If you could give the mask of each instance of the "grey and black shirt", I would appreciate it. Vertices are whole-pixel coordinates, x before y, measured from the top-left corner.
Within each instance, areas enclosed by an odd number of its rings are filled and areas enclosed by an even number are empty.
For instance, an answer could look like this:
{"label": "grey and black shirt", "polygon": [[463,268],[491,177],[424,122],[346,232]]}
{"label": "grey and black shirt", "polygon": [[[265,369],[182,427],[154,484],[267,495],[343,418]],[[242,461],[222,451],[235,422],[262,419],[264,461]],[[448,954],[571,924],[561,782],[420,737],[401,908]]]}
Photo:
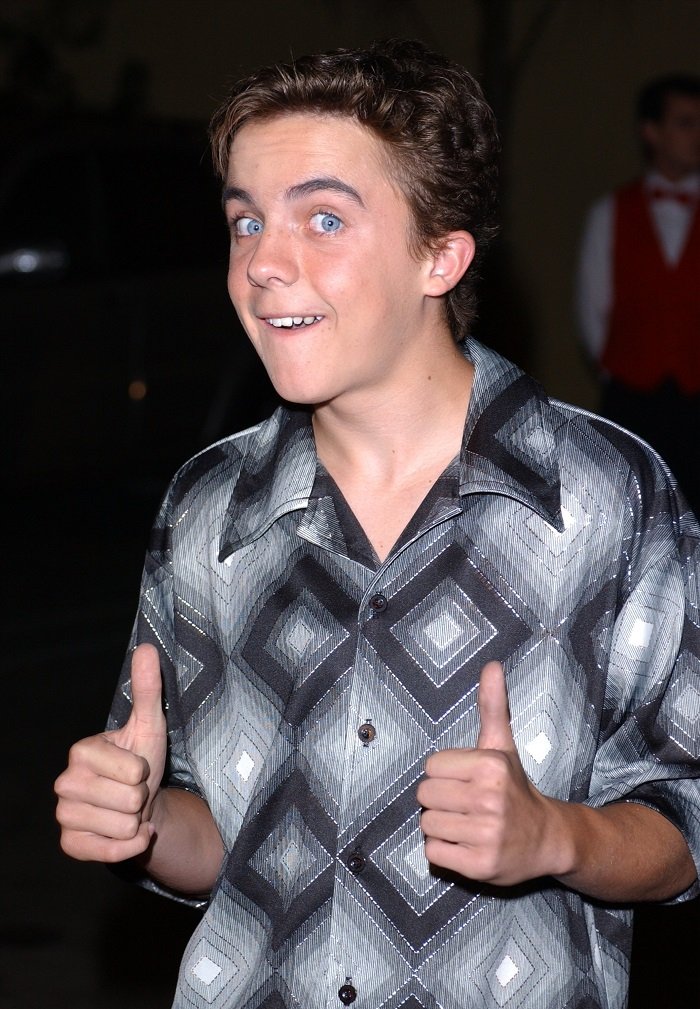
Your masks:
{"label": "grey and black shirt", "polygon": [[[153,641],[161,651],[170,738],[169,783],[203,795],[221,832],[227,853],[212,898],[184,956],[174,1004],[177,1009],[335,1009],[352,1001],[357,1009],[621,1009],[626,998],[631,938],[631,911],[593,902],[547,878],[501,890],[429,867],[425,858],[415,792],[428,755],[436,749],[475,745],[478,728],[475,690],[483,663],[494,658],[505,664],[514,737],[526,772],[543,794],[596,806],[620,800],[644,802],[679,826],[700,863],[700,617],[698,611],[698,526],[682,505],[665,466],[647,446],[604,420],[546,398],[537,384],[511,364],[472,340],[466,342],[475,378],[460,457],[443,473],[383,564],[376,556],[337,488],[317,461],[309,413],[281,407],[268,422],[216,444],[187,463],[172,482],[152,535],[134,641]],[[122,723],[130,710],[127,678],[118,689],[110,725]]]}

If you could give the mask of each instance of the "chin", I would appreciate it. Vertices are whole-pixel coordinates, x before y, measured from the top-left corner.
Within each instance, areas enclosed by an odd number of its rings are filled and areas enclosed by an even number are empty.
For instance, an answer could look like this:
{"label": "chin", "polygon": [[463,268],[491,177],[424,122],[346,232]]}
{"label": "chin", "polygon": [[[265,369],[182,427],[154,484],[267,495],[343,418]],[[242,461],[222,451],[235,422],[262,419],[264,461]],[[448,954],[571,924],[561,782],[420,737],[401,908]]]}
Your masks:
{"label": "chin", "polygon": [[268,372],[269,377],[279,397],[286,402],[302,406],[313,407],[328,400],[333,397],[328,388],[309,383],[309,376],[291,376],[287,374],[275,374],[273,369],[272,373]]}
{"label": "chin", "polygon": [[323,401],[323,397],[314,394],[314,392],[301,386],[282,381],[276,382],[273,378],[271,380],[277,394],[282,401],[294,405],[313,408]]}

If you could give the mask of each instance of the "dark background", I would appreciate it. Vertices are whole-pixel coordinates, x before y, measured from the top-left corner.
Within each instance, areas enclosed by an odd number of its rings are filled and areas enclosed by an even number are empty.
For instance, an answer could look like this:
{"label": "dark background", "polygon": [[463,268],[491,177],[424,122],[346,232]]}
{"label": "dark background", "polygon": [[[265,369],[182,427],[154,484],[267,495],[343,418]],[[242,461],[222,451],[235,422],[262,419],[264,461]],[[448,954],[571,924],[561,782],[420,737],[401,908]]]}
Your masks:
{"label": "dark background", "polygon": [[[58,853],[51,787],[71,742],[103,725],[132,620],[143,553],[152,513],[172,471],[198,447],[269,412],[271,395],[226,300],[225,236],[206,159],[206,123],[230,79],[266,60],[395,34],[417,37],[470,67],[480,78],[499,115],[504,139],[503,239],[492,258],[478,335],[534,372],[554,395],[595,408],[598,392],[578,350],[570,306],[577,237],[590,200],[639,169],[630,111],[636,89],[648,77],[675,70],[699,71],[700,0],[316,0],[247,4],[232,0],[6,0],[0,11],[0,254],[32,242],[64,257],[59,269],[27,276],[0,276],[0,326],[4,496],[11,506],[4,524],[5,602],[2,610],[5,762],[0,950],[0,1009],[157,1009],[169,1006],[180,954],[197,914],[126,886],[100,866],[75,864]],[[642,910],[637,917],[632,1009],[696,1009],[700,1001],[694,967],[700,904]]]}

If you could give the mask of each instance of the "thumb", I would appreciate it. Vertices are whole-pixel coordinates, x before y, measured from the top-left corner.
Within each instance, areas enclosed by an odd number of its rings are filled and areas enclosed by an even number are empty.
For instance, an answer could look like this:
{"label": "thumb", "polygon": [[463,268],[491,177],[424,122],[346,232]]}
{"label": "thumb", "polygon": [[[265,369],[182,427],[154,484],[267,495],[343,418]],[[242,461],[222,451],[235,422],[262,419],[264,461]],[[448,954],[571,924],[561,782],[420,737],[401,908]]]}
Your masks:
{"label": "thumb", "polygon": [[477,749],[492,749],[512,752],[515,748],[511,727],[505,676],[501,663],[493,661],[488,663],[483,667],[480,678],[477,701],[480,718],[480,729],[477,742]]}
{"label": "thumb", "polygon": [[165,732],[165,723],[162,706],[162,686],[159,656],[155,646],[148,644],[141,644],[135,649],[132,657],[131,672],[132,710],[129,721],[137,731],[147,734],[159,734]]}
{"label": "thumb", "polygon": [[[132,709],[126,724],[121,728],[106,734],[109,740],[122,750],[127,750],[140,758],[140,782],[146,782],[148,789],[148,798],[140,813],[142,822],[150,819],[152,808],[164,773],[167,745],[166,722],[162,707],[162,687],[159,655],[155,647],[149,644],[141,644],[133,652],[131,666]],[[134,785],[132,761],[125,781]],[[123,780],[117,775],[117,780]]]}

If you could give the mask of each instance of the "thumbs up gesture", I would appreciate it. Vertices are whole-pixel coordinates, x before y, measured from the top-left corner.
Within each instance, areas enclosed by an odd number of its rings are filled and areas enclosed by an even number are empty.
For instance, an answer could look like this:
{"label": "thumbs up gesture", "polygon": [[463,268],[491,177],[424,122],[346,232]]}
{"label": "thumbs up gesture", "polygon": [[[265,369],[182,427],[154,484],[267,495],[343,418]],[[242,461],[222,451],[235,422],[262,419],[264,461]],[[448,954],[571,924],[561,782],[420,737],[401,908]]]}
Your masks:
{"label": "thumbs up gesture", "polygon": [[82,739],[72,747],[67,768],[56,781],[55,790],[58,797],[57,818],[61,828],[61,846],[66,853],[77,859],[117,862],[142,854],[149,846],[155,829],[150,821],[154,802],[163,776],[167,745],[166,727],[161,698],[162,689],[158,653],[152,645],[144,644],[135,649],[132,660],[132,713],[123,728]]}
{"label": "thumbs up gesture", "polygon": [[482,669],[478,694],[480,729],[476,748],[439,751],[428,758],[425,777],[418,786],[417,797],[422,808],[421,825],[426,841],[426,856],[432,864],[453,870],[468,878],[500,885],[510,885],[550,873],[555,867],[548,862],[548,849],[551,842],[551,821],[556,818],[555,802],[537,791],[523,770],[511,731],[505,677],[502,667],[498,662],[490,662]]}

